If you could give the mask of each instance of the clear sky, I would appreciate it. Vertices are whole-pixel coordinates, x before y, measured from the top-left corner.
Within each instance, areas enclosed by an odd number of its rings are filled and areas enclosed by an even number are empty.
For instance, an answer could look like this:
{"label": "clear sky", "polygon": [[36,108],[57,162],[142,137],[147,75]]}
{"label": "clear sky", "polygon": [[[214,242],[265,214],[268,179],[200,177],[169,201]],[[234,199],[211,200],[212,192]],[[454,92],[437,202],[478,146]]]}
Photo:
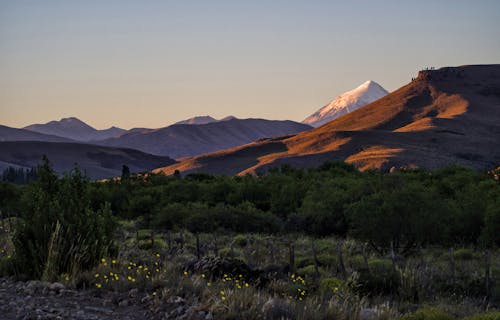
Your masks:
{"label": "clear sky", "polygon": [[500,0],[363,1],[279,0],[199,0],[138,0],[134,1],[122,0],[0,0],[0,124],[18,127],[74,115],[98,129],[115,125],[123,127],[160,127],[191,116],[208,114],[218,118],[228,116],[302,120],[341,93],[371,79],[391,91],[408,82],[420,68],[477,64],[500,63]]}

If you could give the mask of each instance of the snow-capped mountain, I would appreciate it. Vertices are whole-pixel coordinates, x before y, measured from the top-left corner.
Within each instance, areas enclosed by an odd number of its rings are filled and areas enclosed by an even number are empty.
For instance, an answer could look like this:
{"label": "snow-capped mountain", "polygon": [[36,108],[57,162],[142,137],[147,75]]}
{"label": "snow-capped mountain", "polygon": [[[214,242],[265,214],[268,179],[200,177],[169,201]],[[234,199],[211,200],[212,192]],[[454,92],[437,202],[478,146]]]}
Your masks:
{"label": "snow-capped mountain", "polygon": [[343,93],[313,114],[301,122],[307,124],[308,124],[314,127],[318,127],[337,118],[377,100],[389,93],[386,90],[376,82],[369,80],[352,90]]}

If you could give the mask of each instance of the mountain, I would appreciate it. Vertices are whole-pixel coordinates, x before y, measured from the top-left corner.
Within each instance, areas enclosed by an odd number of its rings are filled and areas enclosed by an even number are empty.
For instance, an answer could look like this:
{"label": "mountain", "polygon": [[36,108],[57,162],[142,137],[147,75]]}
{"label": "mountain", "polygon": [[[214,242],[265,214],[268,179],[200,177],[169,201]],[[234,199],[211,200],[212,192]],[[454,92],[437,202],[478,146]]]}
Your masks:
{"label": "mountain", "polygon": [[131,172],[140,172],[147,171],[159,166],[164,166],[174,163],[174,160],[167,157],[150,155],[139,151],[130,149],[114,148],[78,143],[64,143],[24,141],[12,141],[8,142],[0,142],[0,171],[10,166],[18,168],[30,168],[35,166],[40,163],[43,155],[47,156],[55,171],[61,174],[69,171],[75,167],[75,162],[92,179],[106,178],[120,176],[123,165],[127,165]]}
{"label": "mountain", "polygon": [[0,141],[35,141],[58,142],[69,142],[73,140],[57,136],[45,134],[40,133],[22,129],[13,128],[1,125],[0,126]]}
{"label": "mountain", "polygon": [[311,129],[311,127],[307,125],[291,121],[275,121],[260,119],[233,119],[225,121],[218,121],[206,124],[193,125],[177,124],[160,129],[138,130],[121,135],[121,136],[97,142],[103,145],[121,147],[126,147],[135,149],[152,154],[169,156],[173,158],[178,158],[200,154],[233,147],[264,138],[293,134]]}
{"label": "mountain", "polygon": [[212,117],[207,115],[208,116],[198,116],[194,117],[181,121],[174,123],[177,124],[185,124],[194,125],[205,124],[214,122],[218,121],[216,119]]}
{"label": "mountain", "polygon": [[318,127],[337,118],[377,100],[388,94],[388,92],[380,85],[373,81],[369,80],[354,89],[344,93],[332,100],[326,105],[313,114],[301,122],[308,124],[314,127]]}
{"label": "mountain", "polygon": [[53,121],[43,124],[35,124],[22,128],[24,129],[40,133],[58,136],[78,141],[88,142],[94,140],[102,140],[123,134],[127,130],[115,127],[103,130],[98,130],[90,126],[84,122],[74,117],[64,118],[59,121]]}
{"label": "mountain", "polygon": [[181,121],[174,123],[177,124],[184,124],[195,125],[206,124],[214,122],[223,121],[227,121],[232,120],[237,118],[233,116],[228,116],[218,120],[212,117],[207,115],[208,116],[198,116],[194,117]]}
{"label": "mountain", "polygon": [[270,168],[286,164],[301,167],[313,167],[332,160],[339,160],[353,164],[361,170],[376,169],[386,172],[399,168],[418,167],[432,169],[452,165],[460,165],[481,170],[497,167],[500,163],[500,65],[471,65],[420,71],[417,78],[408,84],[376,101],[334,120],[323,126],[290,136],[264,140],[226,150],[184,159],[176,164],[153,171],[170,174],[177,170],[185,173],[194,172],[204,172],[218,174],[240,174],[264,172]]}

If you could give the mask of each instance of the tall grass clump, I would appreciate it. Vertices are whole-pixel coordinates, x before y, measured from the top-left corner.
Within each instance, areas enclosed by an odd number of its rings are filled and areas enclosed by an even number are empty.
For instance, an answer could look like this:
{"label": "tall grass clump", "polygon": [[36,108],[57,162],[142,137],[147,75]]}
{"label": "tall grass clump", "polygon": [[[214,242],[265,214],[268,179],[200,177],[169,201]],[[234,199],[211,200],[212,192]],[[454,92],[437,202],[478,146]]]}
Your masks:
{"label": "tall grass clump", "polygon": [[54,281],[60,273],[74,274],[80,271],[92,268],[107,252],[111,244],[115,226],[110,207],[107,203],[97,210],[92,210],[88,197],[89,187],[89,182],[77,168],[59,180],[44,156],[44,162],[39,168],[39,180],[31,186],[24,201],[24,210],[16,226],[13,239],[15,251],[14,261],[18,275],[27,278]]}

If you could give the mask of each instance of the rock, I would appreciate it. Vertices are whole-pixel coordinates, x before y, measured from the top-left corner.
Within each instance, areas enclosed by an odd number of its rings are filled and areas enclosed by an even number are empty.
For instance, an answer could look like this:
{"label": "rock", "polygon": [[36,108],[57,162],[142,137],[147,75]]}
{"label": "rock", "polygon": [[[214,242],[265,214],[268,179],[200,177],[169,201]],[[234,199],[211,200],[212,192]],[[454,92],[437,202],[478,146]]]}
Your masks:
{"label": "rock", "polygon": [[106,314],[109,315],[113,314],[113,310],[105,308],[96,307],[92,306],[85,306],[84,309],[89,311]]}
{"label": "rock", "polygon": [[49,285],[49,290],[53,291],[57,293],[61,292],[60,291],[65,289],[65,286],[62,284],[58,282],[55,282]]}
{"label": "rock", "polygon": [[206,320],[213,320],[213,315],[211,313],[207,313],[209,314],[206,314],[205,319]]}
{"label": "rock", "polygon": [[38,292],[44,291],[44,289],[48,287],[50,285],[48,282],[44,282],[36,280],[32,280],[34,281],[28,281],[24,287],[20,285],[20,289],[27,293],[27,294],[32,295],[32,296]]}
{"label": "rock", "polygon": [[126,299],[123,300],[118,303],[119,308],[120,307],[126,307],[130,305],[130,301]]}
{"label": "rock", "polygon": [[285,300],[276,298],[272,298],[265,303],[262,308],[262,312],[264,313],[264,318],[267,320],[276,320],[289,319],[293,319],[293,312],[289,303]]}
{"label": "rock", "polygon": [[359,313],[359,320],[376,320],[378,317],[377,311],[375,309],[367,308],[363,308],[365,309],[361,309]]}
{"label": "rock", "polygon": [[137,297],[137,296],[139,292],[140,291],[136,288],[134,288],[130,290],[129,293],[129,297],[133,298]]}
{"label": "rock", "polygon": [[180,297],[177,296],[169,298],[167,302],[169,303],[178,304],[184,304],[186,302],[185,299],[184,299]]}

